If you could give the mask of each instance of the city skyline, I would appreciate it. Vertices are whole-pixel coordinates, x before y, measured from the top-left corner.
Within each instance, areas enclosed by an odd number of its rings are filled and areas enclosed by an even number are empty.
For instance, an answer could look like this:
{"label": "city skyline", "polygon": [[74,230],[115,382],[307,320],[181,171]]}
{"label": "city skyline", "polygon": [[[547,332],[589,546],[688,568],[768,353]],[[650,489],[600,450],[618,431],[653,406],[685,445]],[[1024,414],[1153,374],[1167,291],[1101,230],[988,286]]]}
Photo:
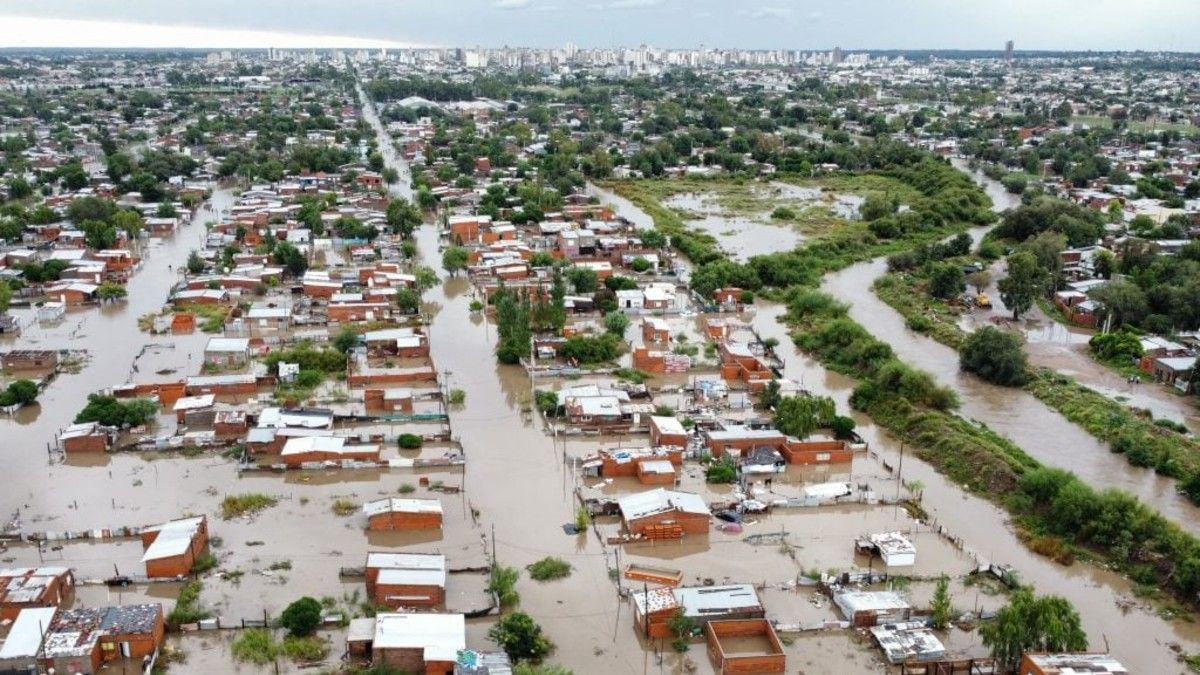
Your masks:
{"label": "city skyline", "polygon": [[0,22],[9,29],[0,34],[0,47],[48,47],[313,48],[491,47],[556,47],[571,42],[582,48],[647,44],[668,48],[710,47],[756,49],[916,49],[1003,49],[1006,40],[1014,40],[1017,50],[1200,51],[1200,14],[1185,0],[1146,0],[1136,13],[1115,22],[1110,18],[1128,7],[1119,0],[1011,0],[983,5],[926,0],[898,3],[887,0],[862,0],[834,5],[806,0],[753,0],[735,5],[717,0],[603,0],[572,4],[551,0],[463,0],[429,3],[347,0],[337,6],[313,5],[298,13],[293,4],[272,0],[244,3],[231,0],[185,1],[165,5],[141,0],[91,2],[81,6],[64,0],[46,0],[33,7],[10,0],[0,0]]}

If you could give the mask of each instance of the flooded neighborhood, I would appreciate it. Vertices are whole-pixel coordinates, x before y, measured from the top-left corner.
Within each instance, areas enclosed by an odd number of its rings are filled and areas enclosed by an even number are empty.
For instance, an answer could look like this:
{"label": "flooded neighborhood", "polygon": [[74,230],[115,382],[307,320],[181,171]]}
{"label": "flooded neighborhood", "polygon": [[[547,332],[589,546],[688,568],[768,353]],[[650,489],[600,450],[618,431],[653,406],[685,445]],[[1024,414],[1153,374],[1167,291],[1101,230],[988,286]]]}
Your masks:
{"label": "flooded neighborhood", "polygon": [[0,456],[0,673],[264,673],[395,674],[732,673],[945,674],[1188,673],[1200,669],[1200,143],[1200,79],[1193,56],[1171,52],[1015,52],[1002,52],[580,47],[0,51]]}

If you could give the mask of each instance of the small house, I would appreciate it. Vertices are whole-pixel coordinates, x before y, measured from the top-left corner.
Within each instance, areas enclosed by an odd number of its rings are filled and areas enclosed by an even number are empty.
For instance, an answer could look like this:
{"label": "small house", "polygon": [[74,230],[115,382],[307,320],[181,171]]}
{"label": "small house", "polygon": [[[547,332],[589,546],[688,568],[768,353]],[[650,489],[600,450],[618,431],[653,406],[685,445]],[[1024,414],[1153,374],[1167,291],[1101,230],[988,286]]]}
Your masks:
{"label": "small house", "polygon": [[376,604],[394,608],[429,608],[444,604],[447,573],[445,558],[442,554],[368,552],[365,566],[367,594]]}
{"label": "small house", "polygon": [[415,530],[438,529],[443,525],[443,510],[439,500],[430,499],[386,498],[365,503],[362,509],[368,520],[368,530],[376,531],[395,530]]}
{"label": "small house", "polygon": [[348,444],[344,437],[322,436],[307,436],[287,439],[280,453],[283,463],[290,467],[298,467],[308,464],[332,462],[379,462],[381,449],[378,444]]}
{"label": "small house", "polygon": [[113,439],[112,434],[106,429],[94,422],[71,424],[59,434],[59,443],[63,451],[67,453],[81,453],[106,452],[111,446]]}
{"label": "small house", "polygon": [[900,532],[888,532],[869,535],[866,539],[860,541],[859,548],[879,555],[886,567],[906,567],[915,565],[916,547],[908,537]]}
{"label": "small house", "polygon": [[687,534],[707,534],[712,516],[709,508],[698,494],[657,488],[645,492],[622,496],[617,500],[623,523],[630,534],[650,538],[679,538]]}
{"label": "small house", "polygon": [[834,603],[850,623],[856,627],[869,627],[889,623],[899,623],[907,621],[911,614],[911,606],[898,593],[891,591],[861,591],[843,590],[834,594],[833,599]]}
{"label": "small house", "polygon": [[438,614],[434,613],[416,614],[381,613],[376,615],[371,648],[373,664],[387,666],[402,672],[418,672],[427,675],[447,675],[453,673],[459,652],[466,647],[465,617],[460,614]]}
{"label": "small house", "polygon": [[42,663],[54,668],[56,672],[90,675],[101,670],[105,664],[122,659],[132,660],[138,665],[163,645],[165,633],[164,613],[160,604],[155,603],[114,607],[80,608],[58,611],[47,628],[43,640]]}
{"label": "small house", "polygon": [[140,534],[144,550],[142,560],[146,567],[147,576],[153,578],[167,578],[184,576],[190,573],[196,561],[204,552],[208,543],[207,521],[205,515],[172,521],[143,529]]}
{"label": "small house", "polygon": [[245,338],[210,338],[204,350],[205,363],[223,367],[241,367],[246,365],[251,357],[250,340]]}
{"label": "small house", "polygon": [[57,607],[34,607],[18,611],[5,639],[0,644],[0,673],[17,673],[24,675],[39,672],[39,666],[48,629],[58,611]]}
{"label": "small house", "polygon": [[16,568],[0,569],[0,621],[14,620],[24,609],[44,607],[56,607],[71,596],[75,585],[75,580],[70,568],[45,566],[37,568]]}
{"label": "small house", "polygon": [[405,388],[390,388],[388,389],[368,389],[364,391],[364,403],[366,411],[398,412],[409,413],[413,412],[414,399],[413,390]]}
{"label": "small house", "polygon": [[52,350],[12,350],[0,356],[0,364],[4,371],[15,371],[52,370],[57,367],[59,360],[59,352]]}
{"label": "small house", "polygon": [[689,434],[678,419],[672,416],[660,416],[656,415],[649,418],[650,441],[652,446],[663,446],[686,447],[688,443]]}
{"label": "small house", "polygon": [[651,638],[671,637],[668,621],[679,612],[701,625],[720,620],[761,619],[766,614],[755,588],[750,583],[718,586],[688,586],[673,588],[668,587],[632,592],[631,597],[634,607],[634,617],[636,629],[645,636]]}

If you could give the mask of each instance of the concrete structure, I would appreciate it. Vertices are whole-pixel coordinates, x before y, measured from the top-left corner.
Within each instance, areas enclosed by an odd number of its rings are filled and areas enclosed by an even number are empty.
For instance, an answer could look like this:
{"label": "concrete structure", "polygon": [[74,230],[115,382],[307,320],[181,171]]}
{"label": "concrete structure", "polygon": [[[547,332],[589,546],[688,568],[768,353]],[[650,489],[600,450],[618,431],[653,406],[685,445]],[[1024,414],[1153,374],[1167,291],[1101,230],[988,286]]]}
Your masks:
{"label": "concrete structure", "polygon": [[659,588],[646,591],[634,591],[630,596],[634,606],[634,616],[636,627],[640,634],[653,638],[672,637],[667,621],[679,611],[702,625],[710,621],[744,619],[762,619],[765,615],[765,611],[753,586],[746,584],[717,586],[692,586],[673,588]]}
{"label": "concrete structure", "polygon": [[97,423],[92,422],[69,425],[59,436],[59,443],[65,453],[104,453],[111,447],[112,435]]}
{"label": "concrete structure", "polygon": [[888,662],[892,664],[935,661],[946,657],[946,649],[934,632],[923,623],[909,623],[883,624],[870,628],[872,637],[883,652]]}

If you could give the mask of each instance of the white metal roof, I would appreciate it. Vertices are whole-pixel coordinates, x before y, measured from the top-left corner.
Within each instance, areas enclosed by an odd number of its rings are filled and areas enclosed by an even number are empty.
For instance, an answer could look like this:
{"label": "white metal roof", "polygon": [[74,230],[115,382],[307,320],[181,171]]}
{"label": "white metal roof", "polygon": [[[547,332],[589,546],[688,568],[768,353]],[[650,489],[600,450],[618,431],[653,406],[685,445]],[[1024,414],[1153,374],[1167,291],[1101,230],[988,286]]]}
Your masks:
{"label": "white metal roof", "polygon": [[441,502],[435,499],[420,499],[386,498],[365,503],[362,510],[369,516],[390,512],[409,513],[443,513]]}
{"label": "white metal roof", "polygon": [[618,504],[623,515],[626,520],[636,519],[676,509],[686,513],[709,515],[710,511],[701,497],[694,493],[671,491],[661,488],[618,498]]}
{"label": "white metal roof", "polygon": [[40,650],[45,633],[57,611],[55,607],[46,608],[27,608],[20,611],[6,638],[0,646],[0,660],[34,657]]}
{"label": "white metal roof", "polygon": [[215,352],[232,353],[245,352],[249,350],[249,340],[245,338],[211,338],[208,342],[205,349],[206,352]]}
{"label": "white metal roof", "polygon": [[325,452],[338,453],[343,451],[346,442],[345,438],[329,436],[308,436],[288,439],[281,452],[283,456],[313,452]]}
{"label": "white metal roof", "polygon": [[159,533],[152,544],[146,550],[142,558],[143,562],[168,558],[183,554],[189,547],[202,522],[202,517],[196,517],[168,522],[150,530],[157,529]]}
{"label": "white metal roof", "polygon": [[377,649],[399,649],[424,648],[424,661],[455,661],[458,651],[465,648],[465,620],[463,614],[438,614],[434,613],[416,614],[383,613],[376,616],[373,646]]}

